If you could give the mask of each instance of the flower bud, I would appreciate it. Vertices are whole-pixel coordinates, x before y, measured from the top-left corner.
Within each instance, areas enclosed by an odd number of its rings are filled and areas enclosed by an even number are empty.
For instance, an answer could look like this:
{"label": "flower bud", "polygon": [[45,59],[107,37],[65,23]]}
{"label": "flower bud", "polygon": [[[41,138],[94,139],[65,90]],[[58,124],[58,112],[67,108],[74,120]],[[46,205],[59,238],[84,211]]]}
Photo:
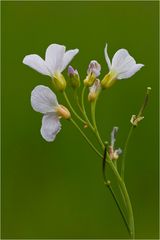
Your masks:
{"label": "flower bud", "polygon": [[96,76],[97,78],[100,74],[101,69],[101,65],[95,60],[92,60],[89,65],[88,67],[87,74],[88,74],[85,80],[84,81],[84,85],[89,87],[90,86],[93,84],[96,79]]}
{"label": "flower bud", "polygon": [[90,73],[94,73],[94,74],[97,78],[100,74],[101,69],[101,65],[95,60],[92,60],[89,65],[88,68],[87,72],[88,76]]}
{"label": "flower bud", "polygon": [[93,101],[97,98],[101,88],[100,81],[99,79],[96,79],[94,83],[89,89],[88,99],[89,101]]}
{"label": "flower bud", "polygon": [[96,78],[95,74],[93,72],[92,74],[90,73],[86,78],[84,81],[84,85],[88,87],[90,87],[94,82]]}
{"label": "flower bud", "polygon": [[72,88],[75,89],[80,87],[80,80],[78,71],[71,66],[69,66],[68,69],[68,75],[70,78],[70,83]]}
{"label": "flower bud", "polygon": [[57,108],[57,113],[59,116],[60,117],[61,117],[65,119],[70,119],[71,117],[71,115],[68,109],[62,105],[59,105]]}
{"label": "flower bud", "polygon": [[66,81],[64,77],[61,73],[56,73],[53,78],[52,81],[55,87],[58,91],[64,91],[66,87]]}
{"label": "flower bud", "polygon": [[112,86],[116,81],[116,74],[114,72],[110,71],[109,73],[105,75],[105,76],[101,82],[101,84],[102,88],[108,88]]}

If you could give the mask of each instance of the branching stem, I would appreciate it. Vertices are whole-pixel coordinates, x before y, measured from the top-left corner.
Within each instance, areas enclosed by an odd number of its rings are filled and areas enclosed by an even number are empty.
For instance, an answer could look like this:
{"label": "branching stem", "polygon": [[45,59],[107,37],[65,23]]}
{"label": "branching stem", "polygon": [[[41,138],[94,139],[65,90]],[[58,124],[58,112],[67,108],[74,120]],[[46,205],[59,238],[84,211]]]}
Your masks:
{"label": "branching stem", "polygon": [[82,108],[84,117],[88,125],[94,133],[94,128],[91,123],[87,115],[85,108],[84,102],[84,98],[86,87],[87,86],[84,86],[82,92]]}
{"label": "branching stem", "polygon": [[121,176],[124,181],[124,176],[125,166],[125,162],[127,151],[128,145],[134,128],[133,124],[130,128],[126,141],[124,147],[122,159],[121,172]]}
{"label": "branching stem", "polygon": [[90,146],[96,153],[99,157],[103,158],[102,154],[100,153],[88,138],[78,125],[72,118],[70,120],[78,130],[86,141]]}
{"label": "branching stem", "polygon": [[91,103],[91,113],[94,129],[94,131],[101,146],[104,151],[104,147],[105,147],[103,142],[101,138],[97,127],[95,114],[96,104],[96,99],[95,101]]}
{"label": "branching stem", "polygon": [[66,101],[68,105],[73,113],[77,118],[78,119],[84,124],[86,124],[86,123],[76,112],[72,106],[69,100],[65,91],[63,91],[63,94]]}

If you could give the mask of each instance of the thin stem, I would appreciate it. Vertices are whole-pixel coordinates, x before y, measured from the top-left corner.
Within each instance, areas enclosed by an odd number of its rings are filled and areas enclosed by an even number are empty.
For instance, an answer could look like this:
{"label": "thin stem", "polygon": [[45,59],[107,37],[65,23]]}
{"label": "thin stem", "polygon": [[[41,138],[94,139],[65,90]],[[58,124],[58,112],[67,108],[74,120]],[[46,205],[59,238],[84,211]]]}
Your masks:
{"label": "thin stem", "polygon": [[89,119],[88,118],[85,108],[84,101],[84,96],[86,88],[86,86],[84,86],[82,92],[82,106],[83,114],[88,125],[92,130],[94,133],[94,129]]}
{"label": "thin stem", "polygon": [[115,194],[111,186],[111,182],[108,180],[106,183],[106,185],[108,188],[113,198],[120,213],[124,223],[127,229],[129,234],[130,234],[130,229],[127,222],[126,218],[121,208],[120,204],[117,199]]}
{"label": "thin stem", "polygon": [[111,194],[111,195],[113,198],[120,213],[125,225],[130,235],[130,231],[127,220],[126,219],[125,215],[117,198],[111,186],[111,184],[110,180],[107,180],[105,171],[106,167],[106,157],[107,149],[107,145],[105,144],[104,154],[103,157],[102,168],[104,183],[106,187],[107,185],[107,187],[109,190]]}
{"label": "thin stem", "polygon": [[63,91],[63,94],[66,101],[71,110],[76,117],[84,124],[86,124],[86,122],[76,113],[69,100],[65,91]]}
{"label": "thin stem", "polygon": [[127,148],[132,134],[134,127],[134,126],[133,124],[130,128],[126,141],[124,147],[122,159],[121,172],[121,176],[123,180],[124,178],[125,165],[125,161],[127,152]]}
{"label": "thin stem", "polygon": [[102,141],[99,133],[97,128],[95,116],[95,108],[96,102],[91,103],[91,109],[93,110],[91,110],[93,125],[91,123],[88,118],[87,114],[86,113],[84,102],[84,96],[86,88],[86,86],[84,86],[82,92],[82,108],[86,121],[91,129],[95,134],[103,150],[104,150],[104,146],[103,141]]}
{"label": "thin stem", "polygon": [[90,146],[97,154],[99,156],[102,158],[104,157],[102,155],[91,142],[85,134],[73,119],[71,118],[70,120],[78,130],[84,138],[86,141]]}
{"label": "thin stem", "polygon": [[110,160],[107,160],[117,179],[123,193],[123,195],[125,198],[126,205],[127,207],[128,217],[130,229],[130,234],[132,239],[136,238],[135,237],[135,233],[134,220],[132,207],[129,195],[126,188],[125,184],[123,180],[119,174],[117,170],[112,162],[109,158],[109,155],[108,158]]}
{"label": "thin stem", "polygon": [[82,114],[83,114],[83,111],[79,101],[79,98],[77,93],[77,89],[75,90],[74,91],[74,96],[78,107]]}
{"label": "thin stem", "polygon": [[95,101],[91,103],[91,113],[94,129],[95,133],[100,144],[103,150],[104,150],[104,146],[105,147],[103,142],[101,138],[97,127],[95,113],[96,105],[96,101]]}
{"label": "thin stem", "polygon": [[[121,187],[121,189],[125,198],[127,207],[128,215],[129,219],[130,233],[132,238],[134,239],[135,233],[134,226],[134,222],[132,206],[130,200],[126,187],[123,181],[114,165],[111,160],[107,160],[117,179]],[[70,120],[78,130],[84,138],[86,141],[90,146],[96,153],[101,159],[103,159],[103,155],[99,152],[91,142],[80,128],[72,118]]]}
{"label": "thin stem", "polygon": [[[122,179],[124,179],[125,163],[126,156],[127,152],[127,148],[133,131],[137,125],[136,123],[135,126],[132,122],[132,126],[130,128],[126,141],[124,147],[124,151],[122,159],[121,174]],[[149,98],[149,96],[151,89],[150,87],[147,87],[147,89],[142,105],[134,121],[137,121],[138,124],[138,118],[142,117],[143,114],[145,109],[147,106]]]}
{"label": "thin stem", "polygon": [[108,143],[109,142],[105,143],[105,146],[103,156],[102,166],[102,170],[104,181],[108,181],[106,179],[106,173],[105,175],[106,170],[105,172],[106,168],[106,161],[107,151],[107,147]]}
{"label": "thin stem", "polygon": [[138,117],[142,116],[142,114],[143,114],[146,107],[148,103],[150,91],[151,91],[151,87],[147,87],[147,89],[145,97],[140,110],[137,116]]}

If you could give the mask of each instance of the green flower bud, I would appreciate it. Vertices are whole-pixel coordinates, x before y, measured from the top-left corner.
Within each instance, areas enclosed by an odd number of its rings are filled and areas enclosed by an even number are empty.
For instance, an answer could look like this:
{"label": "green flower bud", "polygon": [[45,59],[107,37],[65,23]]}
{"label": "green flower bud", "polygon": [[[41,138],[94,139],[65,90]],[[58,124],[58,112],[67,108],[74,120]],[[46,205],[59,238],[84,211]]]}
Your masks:
{"label": "green flower bud", "polygon": [[68,69],[68,75],[70,78],[70,83],[72,88],[75,89],[79,88],[80,86],[80,81],[79,74],[77,70],[73,70],[75,69],[71,66],[69,66]]}

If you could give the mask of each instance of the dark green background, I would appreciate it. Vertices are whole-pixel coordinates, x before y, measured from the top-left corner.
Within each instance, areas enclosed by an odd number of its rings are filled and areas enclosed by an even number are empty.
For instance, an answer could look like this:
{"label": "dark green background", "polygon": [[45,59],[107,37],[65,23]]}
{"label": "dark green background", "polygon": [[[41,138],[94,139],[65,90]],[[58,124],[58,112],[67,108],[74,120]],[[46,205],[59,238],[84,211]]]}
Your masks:
{"label": "dark green background", "polygon": [[[63,129],[58,135],[55,142],[51,143],[45,142],[40,135],[39,131],[41,123],[41,114],[34,112],[30,105],[30,92],[37,84],[51,85],[50,79],[36,72],[22,64],[23,57],[28,54],[36,53],[43,57],[47,46],[52,43],[66,44],[67,49],[79,48],[80,52],[73,61],[73,66],[78,68],[81,78],[85,77],[88,64],[92,59],[98,60],[102,66],[102,77],[108,70],[104,57],[103,51],[106,41],[109,45],[108,50],[111,57],[120,48],[126,48],[139,63],[144,63],[145,67],[130,79],[120,81],[107,91],[103,92],[97,107],[97,119],[99,128],[104,140],[109,140],[112,127],[118,125],[120,129],[117,140],[117,146],[123,147],[124,142],[130,125],[129,121],[132,114],[136,114],[142,102],[147,85],[152,87],[152,92],[148,107],[145,113],[145,119],[134,132],[128,150],[126,172],[126,182],[134,208],[136,231],[136,238],[158,238],[158,2],[2,2],[2,238],[129,238],[118,211],[108,191],[104,188],[101,171],[101,162],[84,141],[74,127],[68,122],[62,120]],[[59,102],[65,104],[63,97],[58,95]]]}

